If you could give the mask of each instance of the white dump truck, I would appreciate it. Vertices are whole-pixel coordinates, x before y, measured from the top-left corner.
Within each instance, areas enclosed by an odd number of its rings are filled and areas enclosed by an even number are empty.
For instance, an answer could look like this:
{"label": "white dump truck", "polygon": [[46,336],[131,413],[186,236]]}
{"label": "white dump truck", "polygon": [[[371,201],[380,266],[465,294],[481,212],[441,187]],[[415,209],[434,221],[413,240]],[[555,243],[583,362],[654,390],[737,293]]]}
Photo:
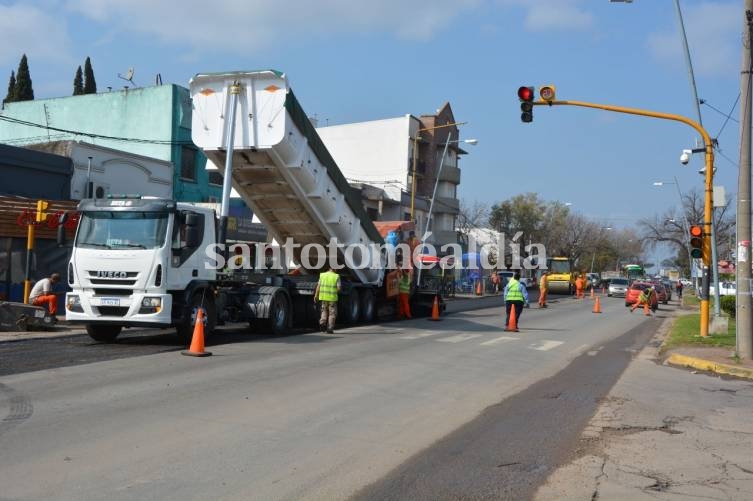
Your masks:
{"label": "white dump truck", "polygon": [[[180,337],[189,342],[197,309],[204,308],[209,332],[219,321],[245,321],[282,334],[294,325],[313,325],[317,314],[312,295],[324,264],[301,259],[301,251],[308,244],[328,245],[333,239],[343,246],[337,251],[343,285],[340,297],[340,317],[345,323],[372,322],[383,304],[390,310],[397,283],[387,266],[389,249],[323,144],[280,71],[263,71],[199,74],[189,82],[193,105],[193,141],[224,174],[223,199],[219,219],[213,210],[171,200],[143,197],[117,197],[82,200],[78,207],[80,220],[66,277],[72,290],[66,297],[66,320],[85,324],[91,337],[105,342],[114,340],[124,327],[175,326]],[[214,244],[224,244],[231,187],[239,193],[277,242],[293,241],[301,246],[282,259],[299,264],[295,276],[280,270],[241,270],[225,273],[215,267]]]}

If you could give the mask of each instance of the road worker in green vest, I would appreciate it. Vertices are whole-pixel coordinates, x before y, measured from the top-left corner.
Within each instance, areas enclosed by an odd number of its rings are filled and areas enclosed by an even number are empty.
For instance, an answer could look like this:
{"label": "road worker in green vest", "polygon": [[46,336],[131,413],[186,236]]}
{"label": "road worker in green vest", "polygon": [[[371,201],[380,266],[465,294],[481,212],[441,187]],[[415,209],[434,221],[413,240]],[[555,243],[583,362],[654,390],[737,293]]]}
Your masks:
{"label": "road worker in green vest", "polygon": [[[515,311],[516,324],[519,322],[524,306],[528,304],[529,299],[526,287],[520,280],[520,271],[515,271],[513,277],[509,280],[504,289],[504,296],[506,315],[505,326],[505,330],[509,330],[510,323],[511,309]],[[512,330],[517,331],[517,326]]]}
{"label": "road worker in green vest", "polygon": [[339,276],[330,265],[325,272],[320,274],[318,283],[314,292],[314,302],[320,301],[321,305],[321,314],[319,322],[320,331],[332,334],[337,316],[338,294],[341,290],[341,282]]}
{"label": "road worker in green vest", "polygon": [[402,268],[398,268],[398,319],[404,319],[402,318],[412,319],[410,304],[411,282],[412,279],[411,274],[411,270],[407,270]]}

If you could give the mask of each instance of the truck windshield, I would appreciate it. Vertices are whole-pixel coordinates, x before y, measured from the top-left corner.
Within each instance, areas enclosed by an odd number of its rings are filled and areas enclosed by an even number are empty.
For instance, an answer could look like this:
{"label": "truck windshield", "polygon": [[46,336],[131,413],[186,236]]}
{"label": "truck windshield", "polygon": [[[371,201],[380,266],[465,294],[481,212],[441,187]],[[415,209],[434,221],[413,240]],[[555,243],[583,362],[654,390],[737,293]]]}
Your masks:
{"label": "truck windshield", "polygon": [[167,213],[139,212],[117,212],[104,211],[100,212],[86,212],[82,214],[76,240],[76,245],[82,247],[119,248],[117,249],[127,248],[148,249],[162,247],[165,241],[168,218]]}
{"label": "truck windshield", "polygon": [[565,260],[551,260],[549,266],[549,271],[553,273],[570,273],[570,265],[569,261]]}

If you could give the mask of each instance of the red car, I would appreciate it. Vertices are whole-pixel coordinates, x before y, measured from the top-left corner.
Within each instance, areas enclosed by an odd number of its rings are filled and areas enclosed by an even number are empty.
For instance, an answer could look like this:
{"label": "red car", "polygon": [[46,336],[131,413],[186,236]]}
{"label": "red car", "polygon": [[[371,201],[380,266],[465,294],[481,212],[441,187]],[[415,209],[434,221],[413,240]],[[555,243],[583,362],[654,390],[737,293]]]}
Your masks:
{"label": "red car", "polygon": [[[625,298],[625,306],[628,307],[633,305],[637,301],[640,294],[649,287],[653,287],[653,284],[645,282],[634,281],[628,289]],[[651,295],[650,305],[651,311],[656,311],[658,308],[658,295],[655,293]]]}
{"label": "red car", "polygon": [[663,304],[668,304],[669,299],[669,295],[664,285],[656,282],[651,282],[657,295],[657,301]]}

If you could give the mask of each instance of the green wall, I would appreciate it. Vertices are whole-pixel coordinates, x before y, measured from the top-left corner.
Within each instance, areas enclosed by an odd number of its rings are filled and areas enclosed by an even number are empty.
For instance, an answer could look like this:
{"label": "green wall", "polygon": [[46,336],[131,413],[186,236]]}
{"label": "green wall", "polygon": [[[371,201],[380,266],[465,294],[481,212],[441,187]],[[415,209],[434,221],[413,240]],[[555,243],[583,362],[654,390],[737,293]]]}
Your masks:
{"label": "green wall", "polygon": [[[5,104],[0,112],[0,142],[16,146],[60,140],[77,140],[172,162],[174,166],[173,192],[175,199],[185,201],[208,201],[210,197],[221,198],[221,187],[208,184],[208,175],[205,169],[206,157],[191,143],[191,103],[188,89],[173,84],[68,97],[9,103]],[[185,180],[180,177],[184,151],[195,156],[196,181]]]}

